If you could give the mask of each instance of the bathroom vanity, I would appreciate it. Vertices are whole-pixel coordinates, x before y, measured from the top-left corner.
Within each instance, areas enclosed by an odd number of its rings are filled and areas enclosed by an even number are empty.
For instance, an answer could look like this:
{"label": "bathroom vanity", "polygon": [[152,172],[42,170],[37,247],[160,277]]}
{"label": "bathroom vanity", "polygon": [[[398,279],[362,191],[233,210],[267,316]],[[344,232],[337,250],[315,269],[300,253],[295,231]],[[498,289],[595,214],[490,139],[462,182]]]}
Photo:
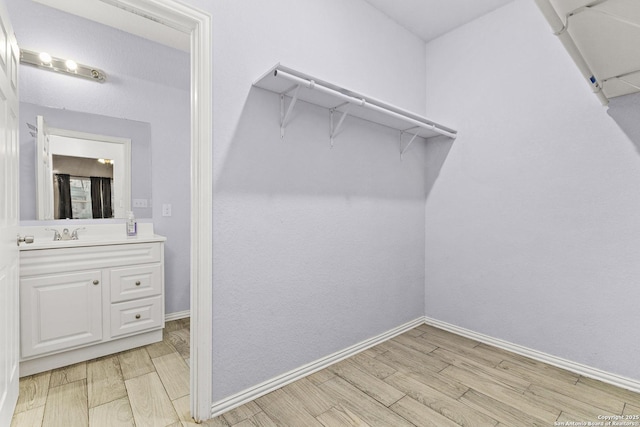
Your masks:
{"label": "bathroom vanity", "polygon": [[152,224],[139,224],[138,237],[126,237],[124,223],[95,226],[88,226],[77,233],[78,240],[53,240],[53,233],[45,231],[43,227],[22,227],[22,233],[34,236],[34,243],[20,245],[20,300],[21,344],[20,377],[161,341],[164,322],[164,237],[153,234]]}

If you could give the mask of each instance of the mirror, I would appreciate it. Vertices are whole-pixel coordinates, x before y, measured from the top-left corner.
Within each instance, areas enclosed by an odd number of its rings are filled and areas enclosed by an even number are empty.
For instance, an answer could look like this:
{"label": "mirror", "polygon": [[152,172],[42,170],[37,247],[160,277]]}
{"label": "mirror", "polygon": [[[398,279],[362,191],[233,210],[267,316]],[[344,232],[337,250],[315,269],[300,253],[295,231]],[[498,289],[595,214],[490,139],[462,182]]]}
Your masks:
{"label": "mirror", "polygon": [[[72,218],[76,219],[93,218],[125,218],[127,211],[132,210],[137,218],[151,218],[151,132],[149,123],[46,107],[20,102],[20,119],[24,127],[20,135],[21,220],[46,220]],[[61,193],[60,188],[67,189]]]}
{"label": "mirror", "polygon": [[37,220],[66,219],[87,219],[124,218],[131,208],[130,198],[131,190],[131,140],[127,138],[119,138],[49,127],[44,117],[39,115],[37,119],[36,138],[36,170]]}
{"label": "mirror", "polygon": [[[39,219],[48,219],[52,217],[56,219],[70,218],[79,219],[112,218],[118,215],[114,209],[122,203],[114,186],[114,162],[110,159],[98,159],[93,157],[89,158],[52,154],[51,159],[52,169],[49,174],[54,177],[53,185],[45,187],[46,195],[53,187],[53,212],[43,216],[39,208]],[[46,205],[48,209],[51,203],[48,199]],[[39,167],[39,171],[46,171],[48,170]],[[41,202],[38,199],[39,207]]]}

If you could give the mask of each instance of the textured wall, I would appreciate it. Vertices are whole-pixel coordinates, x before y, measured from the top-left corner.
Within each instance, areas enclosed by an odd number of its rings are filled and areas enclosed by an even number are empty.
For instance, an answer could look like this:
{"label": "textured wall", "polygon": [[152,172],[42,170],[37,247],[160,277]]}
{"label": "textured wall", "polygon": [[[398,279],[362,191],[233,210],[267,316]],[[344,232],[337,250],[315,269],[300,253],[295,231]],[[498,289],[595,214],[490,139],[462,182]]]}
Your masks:
{"label": "textured wall", "polygon": [[[640,348],[638,337],[640,282],[640,191],[640,158],[633,143],[593,95],[559,41],[551,33],[548,25],[532,1],[518,0],[427,45],[427,113],[451,123],[460,132],[426,204],[426,314],[431,317],[544,352],[635,379],[640,379],[640,368],[636,356]],[[618,121],[634,117],[637,137],[637,108],[616,103]]]}
{"label": "textured wall", "polygon": [[302,104],[298,105],[284,142],[279,137],[279,97],[251,87],[251,83],[277,62],[420,113],[424,111],[424,43],[362,1],[322,0],[299,1],[293,0],[218,2],[190,0],[192,4],[210,12],[214,20],[214,203],[213,376],[215,401],[388,330],[423,314],[424,272],[424,196],[427,187],[424,145],[417,144],[401,163],[398,152],[398,132],[349,119],[333,150],[328,149],[329,112]]}
{"label": "textured wall", "polygon": [[[189,68],[189,55],[128,34],[30,1],[6,0],[20,46],[29,50],[47,51],[54,56],[73,58],[78,62],[101,68],[108,74],[108,81],[102,84],[40,70],[29,66],[20,66],[20,101],[40,105],[151,123],[152,167],[153,220],[156,232],[168,238],[165,250],[166,270],[166,313],[189,310],[189,237],[190,203],[189,195],[190,177],[189,123],[190,119]],[[173,204],[173,217],[166,218],[160,215],[162,203]],[[25,118],[21,118],[21,131],[26,131]]]}

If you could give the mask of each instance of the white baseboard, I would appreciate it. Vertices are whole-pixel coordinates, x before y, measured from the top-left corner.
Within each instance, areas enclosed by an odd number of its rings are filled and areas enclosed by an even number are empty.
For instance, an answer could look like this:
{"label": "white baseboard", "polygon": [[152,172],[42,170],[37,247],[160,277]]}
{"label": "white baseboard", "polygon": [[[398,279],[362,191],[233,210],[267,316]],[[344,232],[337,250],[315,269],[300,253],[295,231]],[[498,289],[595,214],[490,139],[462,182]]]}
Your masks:
{"label": "white baseboard", "polygon": [[490,345],[591,378],[616,386],[636,392],[640,392],[640,381],[624,377],[564,359],[473,331],[428,317],[423,317],[407,323],[377,336],[288,372],[212,404],[211,411],[211,418],[215,417],[293,382],[394,337],[422,324],[426,324]]}
{"label": "white baseboard", "polygon": [[344,359],[348,358],[360,352],[383,342],[424,323],[424,318],[421,317],[374,337],[315,361],[257,385],[217,402],[213,403],[211,411],[211,418],[215,417],[293,382],[325,368]]}
{"label": "white baseboard", "polygon": [[19,371],[20,377],[29,376],[38,373],[113,354],[162,341],[163,335],[161,328],[156,330],[100,343],[87,345],[87,346],[44,356],[40,356],[20,361]]}
{"label": "white baseboard", "polygon": [[189,317],[191,316],[191,311],[189,310],[185,310],[185,311],[170,313],[165,315],[165,322],[167,322]]}
{"label": "white baseboard", "polygon": [[624,377],[568,360],[499,339],[479,333],[438,320],[429,317],[425,317],[425,323],[432,326],[487,344],[539,361],[594,379],[635,392],[640,392],[640,381]]}

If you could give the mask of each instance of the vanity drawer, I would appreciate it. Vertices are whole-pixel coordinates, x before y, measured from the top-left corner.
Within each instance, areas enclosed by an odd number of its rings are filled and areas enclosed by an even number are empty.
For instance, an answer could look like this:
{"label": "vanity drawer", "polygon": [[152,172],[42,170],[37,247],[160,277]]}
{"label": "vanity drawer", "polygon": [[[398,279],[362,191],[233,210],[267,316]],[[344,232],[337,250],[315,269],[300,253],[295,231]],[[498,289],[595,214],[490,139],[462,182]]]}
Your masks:
{"label": "vanity drawer", "polygon": [[76,247],[22,251],[20,255],[20,267],[22,276],[27,276],[87,270],[91,269],[130,266],[141,264],[160,263],[163,259],[163,248],[162,243],[152,242],[141,243],[119,244],[98,246]]}
{"label": "vanity drawer", "polygon": [[113,304],[111,306],[110,327],[111,325],[111,338],[116,337],[154,328],[159,328],[163,326],[162,296],[155,297]]}
{"label": "vanity drawer", "polygon": [[162,264],[152,264],[132,267],[115,268],[110,270],[111,299],[111,303],[127,301],[140,298],[145,298],[162,294]]}

